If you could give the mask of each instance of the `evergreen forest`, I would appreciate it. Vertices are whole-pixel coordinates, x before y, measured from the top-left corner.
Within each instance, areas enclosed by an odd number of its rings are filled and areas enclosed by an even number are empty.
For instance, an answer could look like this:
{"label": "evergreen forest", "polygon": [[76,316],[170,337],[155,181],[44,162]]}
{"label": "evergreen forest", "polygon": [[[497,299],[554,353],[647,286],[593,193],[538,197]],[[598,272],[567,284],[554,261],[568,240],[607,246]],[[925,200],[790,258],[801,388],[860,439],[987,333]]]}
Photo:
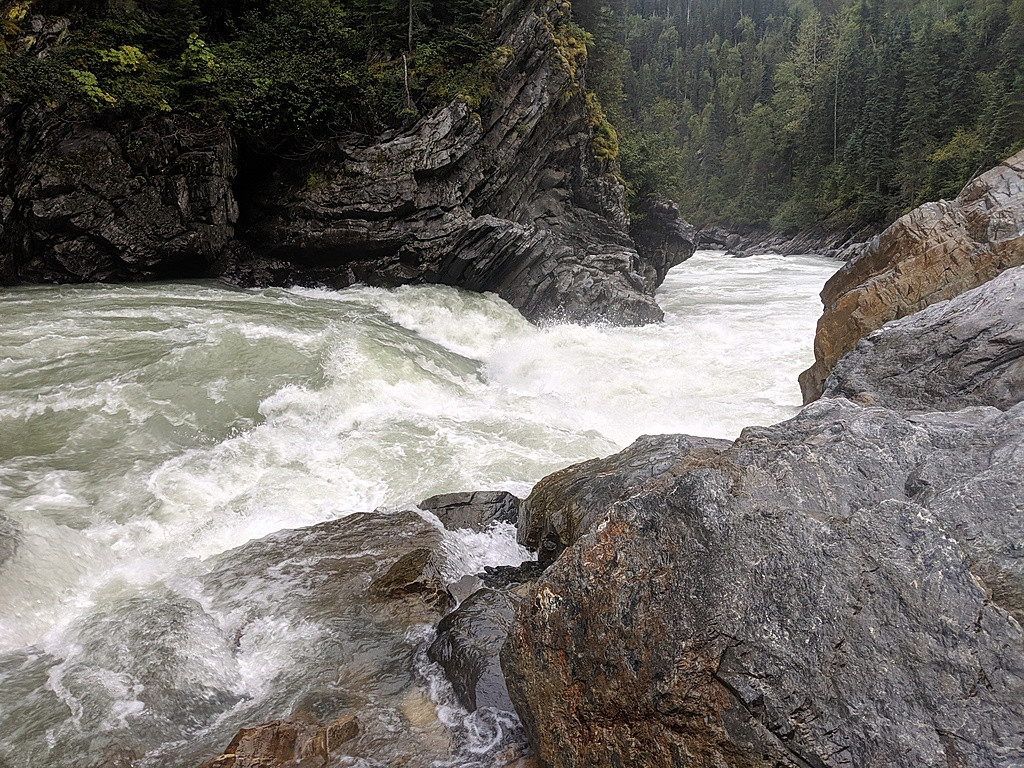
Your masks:
{"label": "evergreen forest", "polygon": [[[921,202],[954,195],[971,177],[1024,145],[1024,0],[574,0],[573,11],[589,50],[588,88],[606,140],[594,143],[618,158],[633,199],[659,194],[677,201],[683,216],[695,224],[798,230],[823,222],[831,228],[878,228]],[[489,35],[491,0],[8,0],[0,4],[0,86],[5,100],[81,109],[124,122],[172,112],[201,124],[227,124],[255,151],[286,156],[307,154],[333,137],[352,132],[373,136],[404,126],[454,97],[476,105],[487,99],[505,54]],[[33,29],[31,21],[35,14],[68,20],[61,27]]]}
{"label": "evergreen forest", "polygon": [[1024,0],[588,0],[575,0],[575,13],[595,39],[589,78],[621,137],[621,163],[636,195],[660,194],[678,201],[683,215],[695,224],[797,230],[823,222],[834,228],[878,228],[922,202],[954,196],[973,175],[985,170],[1024,146]]}

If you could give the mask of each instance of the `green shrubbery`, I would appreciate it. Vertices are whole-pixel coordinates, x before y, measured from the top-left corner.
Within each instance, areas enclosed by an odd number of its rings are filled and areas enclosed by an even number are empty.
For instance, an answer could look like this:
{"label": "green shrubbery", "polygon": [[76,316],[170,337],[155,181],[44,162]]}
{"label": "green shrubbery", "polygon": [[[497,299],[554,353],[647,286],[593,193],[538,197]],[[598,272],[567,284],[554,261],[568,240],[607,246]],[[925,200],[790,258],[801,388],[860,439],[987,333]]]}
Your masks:
{"label": "green shrubbery", "polygon": [[[94,0],[85,3],[60,0],[9,0],[0,4],[0,88],[16,99],[69,104],[130,119],[169,111],[190,116],[205,124],[229,124],[261,150],[292,152],[308,150],[325,140],[354,130],[371,134],[404,125],[440,103],[460,96],[476,107],[488,92],[503,55],[488,38],[487,16],[491,0],[225,0]],[[35,36],[27,24],[35,13],[50,20],[65,16],[70,23],[59,41]]]}

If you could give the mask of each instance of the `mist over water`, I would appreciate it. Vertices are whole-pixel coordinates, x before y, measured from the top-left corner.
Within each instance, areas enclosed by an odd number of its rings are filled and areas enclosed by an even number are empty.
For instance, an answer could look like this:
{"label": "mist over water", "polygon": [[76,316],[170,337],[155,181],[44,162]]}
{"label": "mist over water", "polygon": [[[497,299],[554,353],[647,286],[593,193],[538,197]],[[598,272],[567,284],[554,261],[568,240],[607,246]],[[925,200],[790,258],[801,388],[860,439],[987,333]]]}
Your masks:
{"label": "mist over water", "polygon": [[[193,766],[225,744],[238,726],[264,720],[286,706],[267,682],[298,680],[325,631],[323,625],[283,611],[246,619],[244,642],[238,642],[237,596],[210,586],[208,578],[221,554],[267,534],[381,508],[400,509],[439,492],[502,488],[524,496],[542,476],[573,462],[616,451],[641,434],[675,432],[734,438],[743,426],[774,423],[795,414],[800,398],[796,375],[809,364],[821,286],[839,264],[809,257],[734,259],[705,251],[671,272],[658,296],[667,322],[641,328],[533,327],[499,298],[435,286],[381,289],[236,291],[213,284],[35,287],[0,291],[0,740],[0,766],[93,766],[127,739],[146,765]],[[489,742],[504,743],[508,722],[466,719],[422,657],[422,638],[410,637],[406,674],[415,682],[398,709],[361,693],[381,717],[423,718],[424,749],[452,765],[488,764]],[[447,534],[451,575],[526,558],[509,527],[484,534]],[[267,602],[297,585],[260,581]],[[393,759],[382,744],[378,765]]]}

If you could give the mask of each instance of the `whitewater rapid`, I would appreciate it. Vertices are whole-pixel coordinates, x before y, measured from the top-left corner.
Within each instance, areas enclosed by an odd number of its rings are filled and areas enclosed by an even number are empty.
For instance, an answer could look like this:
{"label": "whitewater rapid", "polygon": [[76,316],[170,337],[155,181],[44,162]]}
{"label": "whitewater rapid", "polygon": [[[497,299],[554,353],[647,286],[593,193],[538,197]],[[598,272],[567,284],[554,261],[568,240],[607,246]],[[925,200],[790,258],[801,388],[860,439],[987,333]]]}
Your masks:
{"label": "whitewater rapid", "polygon": [[[435,286],[382,289],[239,291],[211,283],[23,288],[0,291],[0,743],[0,765],[42,767],[92,764],[125,733],[145,733],[143,765],[195,765],[185,742],[206,747],[231,738],[223,713],[242,704],[257,713],[269,679],[294,671],[296,649],[319,633],[316,626],[272,620],[229,658],[196,656],[167,687],[207,684],[231,693],[198,716],[168,708],[154,717],[132,656],[133,626],[178,599],[203,606],[202,616],[180,610],[191,643],[205,620],[216,633],[218,597],[196,586],[214,557],[267,534],[379,508],[400,509],[439,492],[502,488],[524,496],[539,478],[570,463],[613,452],[642,434],[676,432],[732,438],[745,426],[775,423],[796,413],[800,397],[795,377],[813,361],[811,348],[821,286],[839,264],[811,257],[733,259],[721,253],[701,252],[670,273],[658,296],[667,321],[642,328],[532,326],[499,298]],[[508,528],[485,534],[452,534],[449,545],[452,574],[527,558]],[[421,683],[438,719],[451,727],[453,706],[428,675]]]}

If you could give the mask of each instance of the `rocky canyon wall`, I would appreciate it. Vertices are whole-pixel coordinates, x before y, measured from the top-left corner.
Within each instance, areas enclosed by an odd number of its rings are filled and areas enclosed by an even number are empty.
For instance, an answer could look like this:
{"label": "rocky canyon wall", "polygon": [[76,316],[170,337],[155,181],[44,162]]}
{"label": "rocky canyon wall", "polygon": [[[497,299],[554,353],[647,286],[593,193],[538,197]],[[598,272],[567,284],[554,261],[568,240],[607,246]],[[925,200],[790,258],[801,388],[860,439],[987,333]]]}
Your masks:
{"label": "rocky canyon wall", "polygon": [[356,283],[390,286],[413,282],[433,282],[498,293],[530,319],[641,324],[662,319],[653,295],[666,270],[693,254],[693,234],[668,203],[648,205],[642,237],[631,240],[623,186],[613,160],[599,160],[593,143],[597,114],[585,87],[585,46],[564,2],[524,0],[501,5],[492,23],[500,59],[492,95],[477,108],[459,100],[425,117],[407,130],[380,137],[344,137],[302,159],[261,158],[239,150],[237,140],[225,129],[200,130],[176,117],[155,118],[133,126],[59,106],[3,104],[0,116],[0,278],[4,282],[128,281],[180,277],[216,277],[244,286],[305,284],[341,287]]}

